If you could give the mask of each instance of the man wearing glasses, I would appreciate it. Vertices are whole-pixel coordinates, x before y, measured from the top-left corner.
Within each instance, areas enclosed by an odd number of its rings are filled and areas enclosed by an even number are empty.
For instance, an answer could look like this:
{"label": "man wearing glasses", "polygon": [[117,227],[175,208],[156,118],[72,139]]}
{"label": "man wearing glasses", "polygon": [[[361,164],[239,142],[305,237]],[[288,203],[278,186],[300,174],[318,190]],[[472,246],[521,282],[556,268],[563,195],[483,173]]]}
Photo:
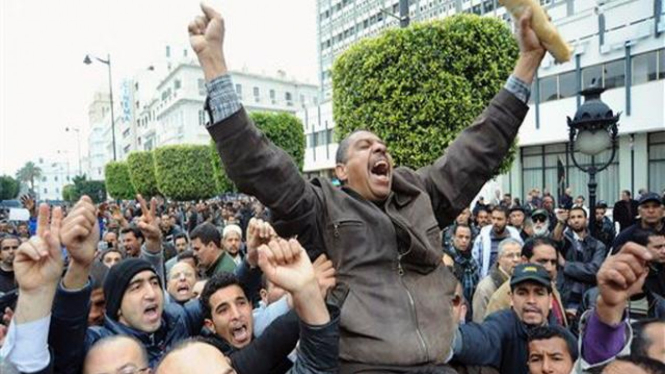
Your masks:
{"label": "man wearing glasses", "polygon": [[16,251],[20,245],[20,241],[18,237],[12,235],[8,235],[0,239],[0,295],[11,291],[17,288],[14,275],[13,263]]}

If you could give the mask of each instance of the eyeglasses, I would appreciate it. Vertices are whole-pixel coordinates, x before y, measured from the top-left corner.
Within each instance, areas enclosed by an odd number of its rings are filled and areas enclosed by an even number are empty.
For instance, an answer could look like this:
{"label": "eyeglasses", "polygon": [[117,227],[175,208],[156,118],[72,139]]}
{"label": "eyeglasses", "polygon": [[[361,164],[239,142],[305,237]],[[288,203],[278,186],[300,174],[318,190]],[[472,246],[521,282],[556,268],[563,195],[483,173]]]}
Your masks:
{"label": "eyeglasses", "polygon": [[538,223],[545,223],[547,221],[547,217],[541,216],[535,216],[537,217],[532,217],[532,221]]}

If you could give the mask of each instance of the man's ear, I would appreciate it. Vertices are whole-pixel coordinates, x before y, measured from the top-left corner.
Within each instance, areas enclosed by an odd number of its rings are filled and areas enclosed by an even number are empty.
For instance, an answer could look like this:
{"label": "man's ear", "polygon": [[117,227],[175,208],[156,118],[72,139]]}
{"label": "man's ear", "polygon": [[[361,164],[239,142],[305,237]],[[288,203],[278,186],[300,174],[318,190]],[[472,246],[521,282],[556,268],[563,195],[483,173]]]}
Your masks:
{"label": "man's ear", "polygon": [[342,182],[346,182],[348,178],[346,165],[339,163],[335,166],[335,173],[337,178]]}
{"label": "man's ear", "polygon": [[204,326],[210,330],[210,332],[214,333],[216,332],[214,324],[212,320],[211,319],[205,318],[204,321]]}

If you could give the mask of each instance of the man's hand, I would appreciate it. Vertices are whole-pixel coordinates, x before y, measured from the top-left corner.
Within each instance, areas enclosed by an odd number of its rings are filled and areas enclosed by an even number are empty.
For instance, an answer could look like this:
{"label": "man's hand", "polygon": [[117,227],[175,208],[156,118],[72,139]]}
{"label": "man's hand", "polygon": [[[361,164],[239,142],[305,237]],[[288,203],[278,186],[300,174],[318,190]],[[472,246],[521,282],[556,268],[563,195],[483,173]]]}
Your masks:
{"label": "man's hand", "polygon": [[220,14],[208,5],[202,3],[201,7],[203,14],[198,16],[189,24],[188,28],[190,44],[197,56],[204,73],[205,79],[209,82],[227,72],[227,68],[223,52],[224,28],[224,22]]}
{"label": "man's hand", "polygon": [[271,241],[268,245],[259,246],[259,265],[270,282],[292,294],[295,309],[301,320],[309,325],[323,325],[331,320],[318,285],[313,267],[306,252],[294,238],[288,241],[280,238]]}
{"label": "man's hand", "polygon": [[28,194],[25,195],[21,196],[21,198],[20,199],[24,208],[28,210],[32,218],[37,216],[35,200]]}
{"label": "man's hand", "polygon": [[562,209],[559,209],[555,210],[555,214],[558,221],[558,222],[563,224],[566,225],[569,217],[569,210],[560,208]]}
{"label": "man's hand", "polygon": [[277,235],[274,229],[269,223],[257,218],[251,218],[248,224],[246,233],[247,261],[251,267],[256,267],[258,264],[258,249],[261,245],[268,244],[273,239],[277,238]]}
{"label": "man's hand", "polygon": [[25,323],[45,317],[50,311],[57,284],[61,276],[63,267],[63,260],[60,248],[60,234],[62,223],[62,210],[57,206],[51,214],[48,204],[41,204],[39,208],[37,234],[19,247],[14,260],[14,274],[19,287],[19,295],[15,315],[16,323]]}
{"label": "man's hand", "polygon": [[544,57],[546,50],[533,29],[531,24],[533,12],[529,7],[522,15],[519,20],[517,30],[517,39],[520,51],[520,55],[513,74],[521,80],[530,85],[541,62]]}
{"label": "man's hand", "polygon": [[72,262],[72,263],[88,269],[94,260],[100,235],[100,230],[95,206],[91,199],[87,196],[83,196],[76,204],[68,215],[64,220],[61,235],[62,244],[66,247]]}
{"label": "man's hand", "polygon": [[160,228],[158,219],[156,217],[156,199],[152,198],[149,206],[141,195],[137,195],[137,199],[141,205],[142,215],[139,220],[138,227],[141,231],[145,239],[146,249],[153,253],[157,253],[161,251],[161,245],[162,233]]}
{"label": "man's hand", "polygon": [[58,207],[54,209],[51,216],[48,204],[41,204],[39,208],[37,234],[19,247],[14,260],[14,275],[19,287],[19,294],[38,293],[44,289],[55,289],[62,273],[63,265],[62,254],[60,250],[60,232],[62,224],[62,210]]}
{"label": "man's hand", "polygon": [[653,258],[646,248],[631,242],[624,245],[619,253],[606,259],[596,276],[599,290],[599,295],[596,312],[602,322],[611,325],[616,325],[622,321],[623,312],[630,297],[642,291],[643,286],[649,270],[647,262]]}
{"label": "man's hand", "polygon": [[313,263],[314,272],[321,292],[321,295],[325,298],[329,290],[335,287],[336,283],[336,277],[335,279],[336,272],[333,266],[333,262],[329,260],[325,254],[321,254]]}

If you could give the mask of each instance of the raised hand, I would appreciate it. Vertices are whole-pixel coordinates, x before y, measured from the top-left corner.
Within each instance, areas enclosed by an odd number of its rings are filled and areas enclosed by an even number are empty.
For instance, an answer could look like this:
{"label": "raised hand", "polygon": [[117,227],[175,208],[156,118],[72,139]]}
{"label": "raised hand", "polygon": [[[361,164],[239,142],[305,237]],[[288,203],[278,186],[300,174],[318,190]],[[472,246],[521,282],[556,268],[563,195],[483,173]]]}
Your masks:
{"label": "raised hand", "polygon": [[533,11],[529,8],[524,12],[519,19],[517,31],[517,39],[520,51],[520,57],[517,62],[513,75],[530,85],[541,62],[544,57],[546,50],[532,27],[532,21]]}
{"label": "raised hand", "polygon": [[100,230],[97,218],[97,211],[93,202],[88,196],[82,196],[64,220],[61,233],[61,238],[62,244],[66,247],[72,262],[85,267],[89,267],[94,260],[98,242],[100,237]]}
{"label": "raised hand", "polygon": [[630,297],[642,291],[643,286],[649,270],[647,262],[651,260],[652,256],[646,248],[629,241],[622,248],[620,252],[615,255],[609,257],[602,265],[597,275],[597,281],[599,290],[599,294],[597,311],[601,320],[609,324],[616,324],[620,322],[627,302]]}
{"label": "raised hand", "polygon": [[142,215],[139,220],[138,227],[141,231],[146,241],[146,247],[149,251],[155,253],[161,251],[161,244],[162,234],[156,214],[156,199],[152,198],[149,206],[141,195],[137,195],[137,199],[141,205]]}
{"label": "raised hand", "polygon": [[207,81],[210,81],[215,78],[226,73],[227,69],[223,53],[224,27],[224,22],[220,14],[207,4],[202,3],[201,7],[203,14],[196,17],[188,26],[190,44],[197,55]]}
{"label": "raised hand", "polygon": [[253,267],[258,265],[258,249],[261,245],[268,244],[273,239],[277,237],[277,235],[274,229],[269,223],[257,218],[251,218],[248,224],[246,233],[247,259],[248,263]]}
{"label": "raised hand", "polygon": [[317,286],[315,273],[312,265],[306,252],[298,242],[294,238],[288,241],[278,238],[270,241],[267,245],[261,245],[258,250],[259,254],[259,265],[266,276],[271,282],[287,291],[295,294],[302,290],[307,286],[313,284]]}
{"label": "raised hand", "polygon": [[28,194],[21,196],[20,200],[21,200],[23,207],[29,211],[31,216],[34,217],[36,216],[36,207],[34,199]]}

